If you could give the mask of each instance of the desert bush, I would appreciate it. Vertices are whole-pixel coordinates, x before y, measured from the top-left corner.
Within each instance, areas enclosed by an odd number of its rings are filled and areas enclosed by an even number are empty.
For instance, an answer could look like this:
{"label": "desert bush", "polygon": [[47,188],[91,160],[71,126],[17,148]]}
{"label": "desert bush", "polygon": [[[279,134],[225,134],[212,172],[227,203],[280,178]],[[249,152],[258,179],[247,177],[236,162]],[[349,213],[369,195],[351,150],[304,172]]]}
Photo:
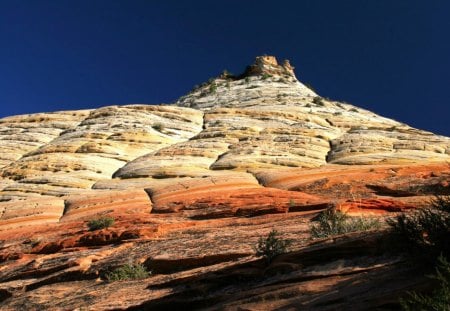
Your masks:
{"label": "desert bush", "polygon": [[380,227],[380,222],[376,219],[364,219],[361,217],[350,217],[347,215],[332,208],[333,209],[328,209],[319,214],[317,220],[317,224],[312,224],[310,228],[311,238],[324,238],[330,236],[360,231],[365,231],[378,228]]}
{"label": "desert bush", "polygon": [[266,238],[261,237],[259,238],[257,246],[255,247],[256,255],[260,257],[264,257],[268,264],[277,256],[281,254],[286,253],[288,248],[291,243],[291,240],[284,240],[279,238],[279,234],[276,230],[272,230]]}
{"label": "desert bush", "polygon": [[322,97],[318,96],[317,96],[313,98],[313,103],[320,106],[324,106],[326,104],[323,101]]}
{"label": "desert bush", "polygon": [[209,92],[210,94],[214,94],[217,90],[217,86],[215,82],[214,81],[210,84],[209,88]]}
{"label": "desert bush", "polygon": [[264,73],[261,77],[262,80],[265,80],[272,77],[273,76],[267,73]]}
{"label": "desert bush", "polygon": [[107,228],[113,225],[115,221],[114,218],[107,216],[103,217],[102,217],[95,219],[90,220],[87,224],[88,227],[90,231],[93,231],[101,229]]}
{"label": "desert bush", "polygon": [[401,214],[387,221],[391,228],[391,238],[392,242],[397,244],[395,248],[409,253],[409,258],[417,264],[427,268],[431,262],[433,264],[437,263],[436,274],[433,278],[437,280],[439,284],[435,289],[430,296],[414,293],[408,293],[409,297],[400,302],[404,310],[442,310],[448,311],[450,304],[450,264],[448,260],[450,257],[450,243],[447,241],[450,236],[450,196],[437,196],[429,202],[429,207],[421,209],[409,214]]}
{"label": "desert bush", "polygon": [[222,72],[221,77],[225,79],[231,79],[235,77],[233,74],[226,69],[225,68]]}
{"label": "desert bush", "polygon": [[436,196],[430,203],[430,207],[421,209],[409,215],[403,213],[387,222],[391,227],[393,236],[403,250],[417,254],[420,257],[425,256],[425,258],[435,259],[441,253],[448,258],[450,257],[450,244],[448,240],[450,236],[450,196]]}
{"label": "desert bush", "polygon": [[439,256],[435,275],[429,276],[429,277],[438,281],[439,285],[430,295],[424,295],[416,293],[417,292],[408,293],[408,297],[399,301],[403,309],[407,311],[423,310],[450,311],[450,262],[443,256]]}
{"label": "desert bush", "polygon": [[436,195],[430,202],[430,204],[432,208],[439,210],[445,213],[450,213],[450,196],[444,196]]}
{"label": "desert bush", "polygon": [[109,281],[132,280],[141,279],[148,277],[150,273],[146,268],[145,266],[139,263],[137,264],[126,264],[118,268],[107,274],[106,275],[106,279]]}

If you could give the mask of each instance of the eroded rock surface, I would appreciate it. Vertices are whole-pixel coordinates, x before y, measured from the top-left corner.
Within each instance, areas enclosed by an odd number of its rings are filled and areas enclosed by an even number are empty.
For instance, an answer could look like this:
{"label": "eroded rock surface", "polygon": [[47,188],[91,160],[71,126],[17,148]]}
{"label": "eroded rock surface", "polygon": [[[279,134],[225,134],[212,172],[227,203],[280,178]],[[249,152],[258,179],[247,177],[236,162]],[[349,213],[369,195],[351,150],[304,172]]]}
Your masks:
{"label": "eroded rock surface", "polygon": [[133,105],[131,106],[114,106],[102,108],[93,111],[76,127],[63,133],[48,143],[37,148],[1,170],[1,176],[17,181],[5,187],[0,195],[11,197],[16,193],[33,193],[60,196],[90,188],[98,179],[109,178],[120,168],[128,162],[146,154],[151,153],[161,148],[190,138],[198,133],[202,127],[203,112],[190,109],[166,106]]}
{"label": "eroded rock surface", "polygon": [[[422,286],[428,282],[404,263],[401,257],[385,256],[382,250],[385,233],[359,234],[311,243],[309,230],[311,219],[324,209],[334,207],[351,215],[383,219],[396,213],[426,206],[433,194],[450,194],[450,139],[417,129],[351,105],[322,98],[298,81],[289,62],[278,63],[274,57],[262,56],[240,76],[224,74],[201,85],[172,105],[145,105],[111,106],[93,110],[46,113],[9,117],[0,120],[0,290],[0,308],[5,310],[70,309],[124,309],[211,308],[260,310],[299,308],[318,310],[392,308],[404,291]],[[280,257],[268,267],[254,255],[254,248],[259,238],[273,229],[279,230],[283,238],[292,240],[291,252]],[[129,262],[143,263],[153,274],[144,280],[109,283],[105,281],[106,272]],[[87,221],[107,216],[116,220],[108,229],[89,231]]]}
{"label": "eroded rock surface", "polygon": [[0,157],[0,167],[3,167],[19,159],[30,151],[33,151],[57,138],[62,132],[69,130],[77,126],[89,113],[88,109],[78,111],[70,111],[50,113],[42,113],[26,115],[13,116],[0,119],[0,138],[2,150]]}

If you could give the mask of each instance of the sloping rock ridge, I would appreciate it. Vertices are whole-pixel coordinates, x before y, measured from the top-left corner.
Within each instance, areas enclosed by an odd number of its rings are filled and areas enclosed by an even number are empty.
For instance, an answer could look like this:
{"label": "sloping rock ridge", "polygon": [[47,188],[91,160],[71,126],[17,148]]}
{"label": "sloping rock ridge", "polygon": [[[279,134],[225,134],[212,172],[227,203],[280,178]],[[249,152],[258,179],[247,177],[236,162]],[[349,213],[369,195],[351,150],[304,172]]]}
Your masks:
{"label": "sloping rock ridge", "polygon": [[[289,61],[279,64],[274,56],[261,56],[240,75],[223,74],[200,85],[171,105],[138,105],[112,106],[89,110],[54,112],[0,118],[0,308],[5,310],[130,309],[166,310],[170,307],[188,307],[196,309],[258,310],[305,308],[309,310],[364,309],[388,309],[404,291],[425,283],[422,277],[406,278],[415,269],[404,265],[401,258],[389,258],[379,253],[383,233],[367,236],[356,235],[318,242],[310,241],[309,226],[312,217],[326,208],[335,207],[351,215],[385,218],[401,211],[424,207],[433,194],[450,194],[450,138],[417,129],[352,105],[323,98],[298,80]],[[291,252],[280,257],[268,268],[256,257],[253,249],[259,238],[273,229],[293,241]],[[105,282],[105,273],[129,262],[144,264],[153,273],[147,279],[136,281]],[[86,222],[106,215],[116,221],[108,228],[89,232]],[[402,281],[388,282],[394,274]],[[352,282],[360,284],[358,288],[347,286]]]}

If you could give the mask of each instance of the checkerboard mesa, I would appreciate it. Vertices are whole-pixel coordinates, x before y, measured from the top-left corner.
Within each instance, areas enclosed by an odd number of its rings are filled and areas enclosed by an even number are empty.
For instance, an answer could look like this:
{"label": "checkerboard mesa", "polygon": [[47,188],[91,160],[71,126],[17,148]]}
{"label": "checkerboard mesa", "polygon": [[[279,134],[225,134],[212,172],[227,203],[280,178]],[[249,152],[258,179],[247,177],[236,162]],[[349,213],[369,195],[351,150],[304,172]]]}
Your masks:
{"label": "checkerboard mesa", "polygon": [[[450,195],[450,138],[417,129],[350,104],[322,97],[298,79],[289,61],[279,62],[275,57],[263,55],[236,76],[226,71],[197,87],[171,104],[110,106],[89,110],[34,114],[0,118],[0,309],[66,309],[76,306],[98,310],[137,308],[173,309],[173,305],[194,309],[211,304],[257,309],[320,305],[319,309],[341,309],[392,306],[392,293],[421,283],[420,275],[396,259],[377,254],[384,237],[381,232],[361,233],[365,223],[352,223],[357,230],[335,230],[323,235],[324,242],[310,239],[311,220],[322,211],[332,208],[349,216],[380,219],[427,206],[430,195]],[[101,224],[90,232],[88,221],[114,218],[114,225]],[[107,274],[117,270],[119,282],[105,282]],[[267,261],[256,258],[254,248],[262,236],[260,253]],[[264,239],[271,229],[279,233],[269,239]],[[134,270],[145,272],[134,281]],[[333,219],[325,218],[322,222],[326,228]],[[288,248],[276,241],[292,241]],[[331,287],[336,289],[332,295],[324,294]],[[349,282],[362,285],[357,288],[348,286]],[[305,296],[304,287],[311,293]]]}

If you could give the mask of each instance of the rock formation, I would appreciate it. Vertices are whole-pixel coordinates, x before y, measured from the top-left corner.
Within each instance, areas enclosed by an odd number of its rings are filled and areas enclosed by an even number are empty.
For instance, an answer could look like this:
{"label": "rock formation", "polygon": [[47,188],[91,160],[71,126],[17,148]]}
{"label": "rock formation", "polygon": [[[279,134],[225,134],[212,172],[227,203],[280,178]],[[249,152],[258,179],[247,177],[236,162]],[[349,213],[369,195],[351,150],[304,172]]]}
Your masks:
{"label": "rock formation", "polygon": [[[274,56],[261,56],[240,76],[224,74],[201,85],[171,105],[143,105],[113,106],[90,110],[32,114],[0,119],[0,263],[0,307],[6,310],[132,308],[164,309],[170,306],[211,307],[220,305],[232,310],[242,306],[248,309],[273,309],[305,306],[312,310],[363,309],[370,303],[374,308],[389,305],[402,291],[424,281],[418,276],[402,283],[395,282],[375,295],[370,292],[393,274],[406,275],[413,269],[399,269],[403,261],[376,256],[369,262],[362,258],[379,246],[382,236],[361,237],[357,235],[331,241],[335,250],[328,262],[324,262],[327,244],[316,245],[309,240],[309,221],[318,212],[333,205],[352,215],[386,217],[396,212],[425,206],[433,194],[450,194],[450,138],[420,130],[351,105],[323,98],[298,81],[288,60],[279,65]],[[255,258],[253,248],[259,237],[267,234],[274,227],[293,240],[292,253],[284,255],[268,270]],[[154,273],[146,280],[112,283],[103,282],[105,272],[129,262],[141,262]],[[112,228],[88,232],[86,222],[102,215],[116,219]],[[339,300],[343,295],[361,295],[365,300]],[[345,287],[346,282],[361,282],[361,289]],[[372,283],[367,281],[366,275],[373,275]],[[357,247],[365,239],[365,249]]]}

